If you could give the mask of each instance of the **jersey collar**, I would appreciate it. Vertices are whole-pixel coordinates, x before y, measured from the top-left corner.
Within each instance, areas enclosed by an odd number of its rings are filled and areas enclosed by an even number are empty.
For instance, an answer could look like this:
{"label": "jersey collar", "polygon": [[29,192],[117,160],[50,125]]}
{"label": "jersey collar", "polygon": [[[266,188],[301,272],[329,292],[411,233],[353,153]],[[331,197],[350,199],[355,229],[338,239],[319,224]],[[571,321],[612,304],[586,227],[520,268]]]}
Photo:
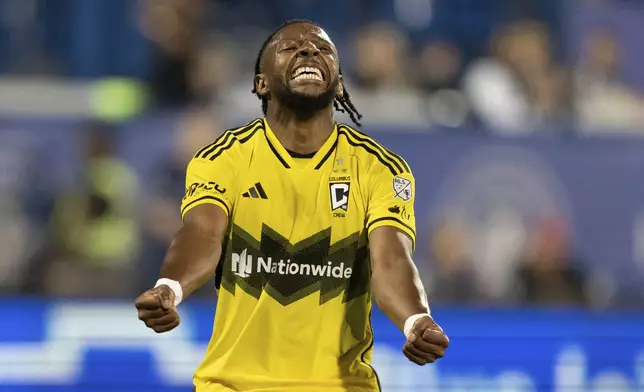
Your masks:
{"label": "jersey collar", "polygon": [[[267,141],[269,146],[280,162],[285,168],[291,168],[302,167],[297,164],[272,131],[265,117],[264,120],[264,128]],[[336,123],[330,136],[323,145],[309,161],[304,168],[317,170],[320,169],[332,154],[336,147],[338,138],[337,123]]]}

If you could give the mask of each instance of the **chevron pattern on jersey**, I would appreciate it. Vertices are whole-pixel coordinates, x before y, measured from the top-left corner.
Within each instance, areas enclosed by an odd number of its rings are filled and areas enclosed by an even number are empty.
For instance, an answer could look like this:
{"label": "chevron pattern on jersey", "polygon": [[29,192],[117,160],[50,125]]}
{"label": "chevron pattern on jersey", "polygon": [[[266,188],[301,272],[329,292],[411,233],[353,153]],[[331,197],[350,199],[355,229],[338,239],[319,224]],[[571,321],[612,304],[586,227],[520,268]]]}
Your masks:
{"label": "chevron pattern on jersey", "polygon": [[264,224],[262,228],[261,241],[257,240],[239,226],[234,225],[232,229],[232,238],[227,247],[227,254],[224,263],[221,287],[233,294],[239,288],[257,299],[264,291],[281,304],[286,306],[316,292],[320,291],[320,305],[343,294],[343,301],[347,302],[368,292],[370,272],[366,234],[354,234],[333,244],[330,243],[331,228],[323,230],[296,244],[291,244],[287,239]]}

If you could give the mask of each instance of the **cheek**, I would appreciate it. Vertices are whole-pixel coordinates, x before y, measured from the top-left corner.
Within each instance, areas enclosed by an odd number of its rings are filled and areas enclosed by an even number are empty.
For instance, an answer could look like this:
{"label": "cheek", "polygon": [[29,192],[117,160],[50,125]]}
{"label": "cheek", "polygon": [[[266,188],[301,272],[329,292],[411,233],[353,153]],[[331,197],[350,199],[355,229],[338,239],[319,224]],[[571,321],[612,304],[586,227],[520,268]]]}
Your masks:
{"label": "cheek", "polygon": [[339,69],[336,68],[331,71],[332,79],[332,81],[339,81],[340,78]]}
{"label": "cheek", "polygon": [[339,74],[340,69],[339,62],[335,57],[330,57],[329,59],[328,57],[326,62],[331,75],[337,78]]}
{"label": "cheek", "polygon": [[273,73],[274,75],[283,76],[288,68],[288,67],[290,60],[290,56],[284,55],[277,55],[274,60],[272,70],[273,68]]}

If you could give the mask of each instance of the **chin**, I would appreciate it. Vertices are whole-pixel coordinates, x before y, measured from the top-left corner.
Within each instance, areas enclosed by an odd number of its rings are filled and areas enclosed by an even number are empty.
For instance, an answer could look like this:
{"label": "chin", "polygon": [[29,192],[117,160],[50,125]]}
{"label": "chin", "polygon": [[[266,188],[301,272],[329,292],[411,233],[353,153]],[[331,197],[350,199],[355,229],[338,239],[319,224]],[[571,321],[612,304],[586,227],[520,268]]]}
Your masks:
{"label": "chin", "polygon": [[300,85],[298,86],[289,86],[288,91],[290,94],[299,96],[304,97],[315,98],[320,97],[324,95],[329,95],[329,89],[319,85]]}
{"label": "chin", "polygon": [[299,86],[288,88],[283,95],[279,98],[282,103],[293,109],[301,111],[315,111],[324,109],[332,104],[334,96],[334,89],[328,88],[324,90],[317,86]]}

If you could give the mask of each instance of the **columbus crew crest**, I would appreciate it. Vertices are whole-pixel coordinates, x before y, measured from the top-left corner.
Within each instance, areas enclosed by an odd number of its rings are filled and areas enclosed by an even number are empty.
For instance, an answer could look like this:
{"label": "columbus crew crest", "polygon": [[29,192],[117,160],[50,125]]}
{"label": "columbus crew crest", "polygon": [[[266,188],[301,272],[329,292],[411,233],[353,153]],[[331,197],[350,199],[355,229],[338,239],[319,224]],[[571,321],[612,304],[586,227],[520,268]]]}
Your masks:
{"label": "columbus crew crest", "polygon": [[350,182],[340,182],[338,183],[329,183],[330,189],[331,208],[333,212],[340,210],[346,212],[348,208],[349,200]]}

